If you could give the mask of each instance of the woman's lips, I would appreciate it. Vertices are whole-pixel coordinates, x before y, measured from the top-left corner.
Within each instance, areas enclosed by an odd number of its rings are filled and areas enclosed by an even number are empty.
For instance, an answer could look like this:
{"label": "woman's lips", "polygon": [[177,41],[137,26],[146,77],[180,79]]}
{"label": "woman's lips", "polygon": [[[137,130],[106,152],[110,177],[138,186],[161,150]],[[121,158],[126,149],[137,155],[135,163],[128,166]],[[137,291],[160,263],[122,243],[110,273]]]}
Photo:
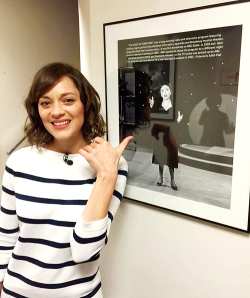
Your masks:
{"label": "woman's lips", "polygon": [[71,122],[71,120],[66,120],[64,121],[57,121],[51,122],[51,123],[55,129],[63,129],[69,126]]}

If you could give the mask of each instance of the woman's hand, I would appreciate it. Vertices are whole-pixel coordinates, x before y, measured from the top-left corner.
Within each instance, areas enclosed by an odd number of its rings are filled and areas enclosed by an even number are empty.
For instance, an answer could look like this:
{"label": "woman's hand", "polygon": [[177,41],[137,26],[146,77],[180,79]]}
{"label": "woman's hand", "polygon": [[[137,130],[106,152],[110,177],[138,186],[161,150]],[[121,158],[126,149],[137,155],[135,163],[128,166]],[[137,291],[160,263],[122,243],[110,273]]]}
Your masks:
{"label": "woman's hand", "polygon": [[114,177],[116,180],[118,169],[118,164],[121,156],[124,150],[128,144],[133,138],[132,136],[128,136],[122,141],[118,147],[114,148],[107,141],[100,137],[95,137],[94,142],[84,148],[79,150],[79,153],[84,157],[97,173],[97,177]]}
{"label": "woman's hand", "polygon": [[183,113],[181,116],[180,111],[178,111],[178,115],[177,122],[180,123],[183,117]]}
{"label": "woman's hand", "polygon": [[154,99],[152,95],[152,98],[149,99],[150,108],[152,108],[154,105]]}
{"label": "woman's hand", "polygon": [[118,147],[114,148],[106,141],[99,137],[94,138],[94,142],[84,148],[79,150],[79,152],[88,162],[97,173],[97,178],[87,204],[84,209],[82,215],[82,219],[86,222],[90,222],[100,220],[104,218],[108,215],[108,210],[111,198],[114,191],[117,178],[118,174],[118,164],[121,156],[124,150],[128,144],[133,138],[132,136],[126,138],[122,141]]}

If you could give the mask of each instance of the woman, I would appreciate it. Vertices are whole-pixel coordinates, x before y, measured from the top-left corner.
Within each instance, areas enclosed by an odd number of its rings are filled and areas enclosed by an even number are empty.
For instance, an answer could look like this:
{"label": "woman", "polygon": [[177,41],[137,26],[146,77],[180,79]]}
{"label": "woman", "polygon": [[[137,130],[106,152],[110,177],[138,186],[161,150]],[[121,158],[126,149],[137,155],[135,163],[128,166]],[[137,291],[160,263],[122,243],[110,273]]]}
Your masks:
{"label": "woman", "polygon": [[172,109],[172,103],[170,99],[171,93],[170,85],[165,84],[165,85],[162,86],[160,90],[161,95],[162,99],[162,101],[161,105],[160,110],[168,111],[171,107]]}
{"label": "woman", "polygon": [[[163,133],[162,144],[157,143],[154,149],[153,159],[153,163],[158,164],[159,166],[159,175],[157,183],[156,182],[157,186],[162,186],[163,182],[163,177],[164,165],[168,165],[171,180],[170,185],[172,189],[176,191],[178,189],[175,182],[174,173],[174,168],[178,168],[178,148],[173,134],[170,127],[171,126],[155,123],[151,131],[152,136],[158,141],[160,139],[158,134]],[[172,109],[172,103],[170,98],[171,94],[171,89],[170,84],[163,84],[160,89],[160,93],[162,100],[160,104],[157,108],[157,111],[162,112],[168,112],[171,107]],[[151,110],[154,105],[154,100],[151,98],[150,103]],[[181,120],[180,118],[180,114],[178,111],[178,120],[177,118],[178,124]]]}
{"label": "woman", "polygon": [[157,186],[162,186],[163,182],[163,177],[164,165],[168,165],[171,180],[170,183],[171,188],[176,191],[178,189],[176,184],[174,174],[174,168],[178,168],[178,148],[173,134],[171,130],[170,126],[165,125],[161,124],[154,124],[151,133],[154,138],[159,142],[159,134],[163,133],[162,142],[158,143],[157,144],[154,149],[153,160],[152,162],[159,165],[159,175],[157,183],[156,182]]}
{"label": "woman", "polygon": [[151,100],[150,101],[150,108],[154,110],[152,111],[159,112],[168,112],[169,109],[172,108],[172,103],[170,98],[171,94],[171,88],[169,84],[165,84],[161,86],[160,91],[160,95],[162,99],[160,102],[159,99],[156,103],[153,96]]}
{"label": "woman", "polygon": [[98,94],[80,72],[67,64],[51,63],[39,70],[35,77],[27,98],[25,104],[30,122],[24,128],[31,146],[13,153],[8,160],[3,180],[3,185],[0,230],[0,276],[3,283],[1,298],[10,297],[74,297],[97,298],[102,297],[99,267],[100,263],[100,251],[107,242],[111,222],[117,210],[124,191],[127,173],[127,165],[121,154],[132,137],[128,137],[115,149],[101,137],[105,134],[105,125],[100,112],[100,100]]}

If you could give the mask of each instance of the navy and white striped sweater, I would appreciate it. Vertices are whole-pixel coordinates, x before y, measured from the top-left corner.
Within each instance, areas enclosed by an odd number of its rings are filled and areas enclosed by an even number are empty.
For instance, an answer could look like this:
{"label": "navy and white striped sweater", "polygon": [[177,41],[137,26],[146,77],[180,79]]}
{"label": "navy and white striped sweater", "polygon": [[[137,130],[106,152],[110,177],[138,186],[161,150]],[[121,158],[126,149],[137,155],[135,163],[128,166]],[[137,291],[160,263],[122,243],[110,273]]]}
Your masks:
{"label": "navy and white striped sweater", "polygon": [[122,157],[120,161],[117,181],[107,216],[101,220],[87,223],[82,220],[81,215],[93,188],[96,173],[84,158],[78,154],[71,154],[69,158],[74,162],[72,166],[67,165],[63,160],[63,154],[48,150],[42,149],[41,153],[36,147],[26,147],[12,154],[8,160],[4,174],[2,190],[0,226],[0,281],[5,280],[1,298],[9,297],[50,298],[71,298],[89,297],[102,298],[101,281],[99,268],[100,262],[100,251],[107,241],[111,223],[120,203],[125,188],[127,173],[127,163]]}

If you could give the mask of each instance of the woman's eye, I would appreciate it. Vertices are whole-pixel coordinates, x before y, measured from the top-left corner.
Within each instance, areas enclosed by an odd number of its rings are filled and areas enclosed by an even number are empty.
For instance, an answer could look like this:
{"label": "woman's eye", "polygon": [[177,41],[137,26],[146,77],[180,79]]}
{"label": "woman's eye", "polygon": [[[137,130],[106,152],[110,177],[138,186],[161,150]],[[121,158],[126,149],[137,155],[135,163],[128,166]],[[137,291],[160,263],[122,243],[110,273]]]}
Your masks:
{"label": "woman's eye", "polygon": [[46,102],[42,102],[41,105],[43,106],[47,106],[51,103],[48,101],[44,101]]}
{"label": "woman's eye", "polygon": [[68,98],[64,100],[64,102],[69,103],[75,102],[74,101],[74,99],[70,98]]}

